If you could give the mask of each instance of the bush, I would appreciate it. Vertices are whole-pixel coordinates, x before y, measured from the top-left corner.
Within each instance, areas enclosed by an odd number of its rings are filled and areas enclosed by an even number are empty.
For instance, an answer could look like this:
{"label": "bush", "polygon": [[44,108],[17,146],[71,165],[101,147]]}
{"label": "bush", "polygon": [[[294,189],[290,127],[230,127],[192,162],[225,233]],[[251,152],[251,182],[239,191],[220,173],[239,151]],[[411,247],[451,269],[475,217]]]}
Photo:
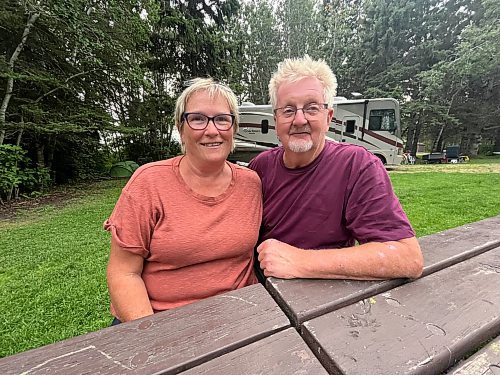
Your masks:
{"label": "bush", "polygon": [[494,151],[494,145],[492,144],[482,144],[479,146],[478,153],[479,155],[492,156]]}
{"label": "bush", "polygon": [[64,183],[91,180],[107,175],[108,170],[107,166],[107,155],[105,151],[101,149],[99,142],[99,137],[97,133],[88,134],[68,135],[63,138],[59,139],[55,149],[52,167],[56,183]]}
{"label": "bush", "polygon": [[30,168],[29,165],[31,161],[26,155],[26,151],[20,147],[3,143],[0,147],[0,201],[18,198],[21,192],[28,194],[46,189],[50,184],[50,177],[49,170],[45,168]]}

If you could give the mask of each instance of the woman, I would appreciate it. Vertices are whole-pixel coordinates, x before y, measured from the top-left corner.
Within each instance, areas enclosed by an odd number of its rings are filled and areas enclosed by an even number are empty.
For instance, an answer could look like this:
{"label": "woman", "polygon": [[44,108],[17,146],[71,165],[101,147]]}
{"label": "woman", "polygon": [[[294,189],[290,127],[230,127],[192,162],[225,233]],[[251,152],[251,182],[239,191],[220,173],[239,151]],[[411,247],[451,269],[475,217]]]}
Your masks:
{"label": "woman", "polygon": [[225,161],[234,146],[234,135],[237,131],[239,118],[236,97],[229,88],[212,80],[198,78],[179,96],[175,110],[175,124],[180,134],[184,155],[142,166],[136,171],[125,187],[110,217],[104,224],[104,228],[112,232],[111,251],[107,271],[108,288],[111,300],[111,311],[115,318],[114,324],[140,318],[157,312],[174,308],[208,297],[249,285],[257,282],[253,269],[253,253],[258,237],[262,211],[261,184],[256,172]]}

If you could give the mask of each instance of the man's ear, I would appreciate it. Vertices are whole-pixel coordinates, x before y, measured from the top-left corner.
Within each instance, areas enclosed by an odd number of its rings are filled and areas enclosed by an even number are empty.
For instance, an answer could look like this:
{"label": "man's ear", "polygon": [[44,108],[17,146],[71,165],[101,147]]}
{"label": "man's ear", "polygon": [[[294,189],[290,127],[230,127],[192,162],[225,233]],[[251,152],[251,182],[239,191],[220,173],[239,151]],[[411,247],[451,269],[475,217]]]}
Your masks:
{"label": "man's ear", "polygon": [[333,108],[329,108],[328,111],[328,122],[329,124],[332,120],[334,113],[334,112]]}
{"label": "man's ear", "polygon": [[334,112],[333,108],[328,108],[327,121],[327,131],[330,126],[330,124],[332,120]]}

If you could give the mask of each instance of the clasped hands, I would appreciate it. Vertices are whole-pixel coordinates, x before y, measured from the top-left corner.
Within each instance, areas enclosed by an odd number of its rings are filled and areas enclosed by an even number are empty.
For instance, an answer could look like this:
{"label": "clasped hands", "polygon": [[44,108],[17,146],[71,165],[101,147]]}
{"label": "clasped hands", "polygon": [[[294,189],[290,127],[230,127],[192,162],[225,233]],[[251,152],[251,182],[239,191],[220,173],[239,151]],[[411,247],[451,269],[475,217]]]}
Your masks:
{"label": "clasped hands", "polygon": [[305,250],[298,248],[275,239],[268,239],[261,243],[257,248],[259,262],[265,276],[269,277],[269,276],[286,279],[289,279],[301,277],[300,272],[301,267],[303,264],[303,257]]}

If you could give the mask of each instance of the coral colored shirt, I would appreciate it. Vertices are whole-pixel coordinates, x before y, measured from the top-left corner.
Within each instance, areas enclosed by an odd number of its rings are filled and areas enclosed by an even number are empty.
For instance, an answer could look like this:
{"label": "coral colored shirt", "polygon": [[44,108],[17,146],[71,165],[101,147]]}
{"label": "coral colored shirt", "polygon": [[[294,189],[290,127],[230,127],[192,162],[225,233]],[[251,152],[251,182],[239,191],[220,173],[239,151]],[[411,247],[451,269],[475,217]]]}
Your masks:
{"label": "coral colored shirt", "polygon": [[143,277],[153,309],[157,311],[175,308],[201,299],[246,286],[257,282],[253,269],[254,251],[258,236],[262,212],[261,183],[256,173],[246,168],[229,163],[233,176],[230,185],[224,193],[216,197],[208,197],[195,193],[186,185],[179,172],[179,165],[182,155],[168,160],[151,163],[140,167],[126,185],[110,217],[104,224],[104,228],[110,231],[121,248],[144,257]]}
{"label": "coral colored shirt", "polygon": [[340,248],[353,246],[356,240],[360,243],[393,241],[413,237],[415,234],[393,190],[388,174],[378,158],[360,146],[327,141],[324,148],[312,163],[302,168],[290,169],[285,166],[283,160],[284,147],[278,147],[260,154],[250,162],[249,167],[258,173],[262,181],[264,210],[260,241],[273,238],[304,249],[317,249]]}

